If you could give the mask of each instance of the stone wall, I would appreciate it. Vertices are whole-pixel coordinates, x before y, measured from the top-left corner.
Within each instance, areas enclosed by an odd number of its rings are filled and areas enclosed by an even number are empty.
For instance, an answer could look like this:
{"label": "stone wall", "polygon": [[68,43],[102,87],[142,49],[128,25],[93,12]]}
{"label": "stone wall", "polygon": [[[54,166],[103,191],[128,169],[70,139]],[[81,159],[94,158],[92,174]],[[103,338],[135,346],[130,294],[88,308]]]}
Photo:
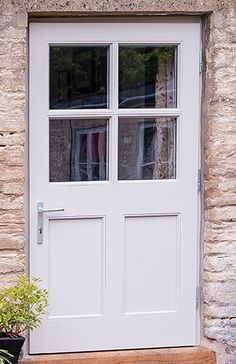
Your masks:
{"label": "stone wall", "polygon": [[15,274],[23,272],[25,268],[25,241],[24,198],[24,183],[27,177],[26,171],[24,165],[24,159],[25,131],[27,123],[26,114],[26,102],[27,98],[26,93],[27,57],[26,28],[20,24],[20,19],[14,11],[13,4],[9,9],[7,3],[1,2],[2,9],[0,15],[0,285],[12,282],[15,278]]}
{"label": "stone wall", "polygon": [[209,18],[207,30],[208,36],[206,54],[206,77],[204,129],[205,133],[205,196],[204,200],[205,210],[204,279],[203,289],[204,303],[204,335],[209,338],[225,342],[230,345],[226,351],[226,363],[236,363],[236,339],[236,204],[236,84],[236,2],[226,10],[214,12]]}
{"label": "stone wall", "polygon": [[14,281],[16,273],[24,272],[27,262],[27,225],[24,211],[27,210],[27,166],[27,77],[28,72],[27,49],[27,26],[28,16],[41,16],[114,15],[203,14],[205,21],[206,66],[204,73],[203,106],[203,139],[202,143],[203,155],[205,192],[203,198],[203,218],[204,242],[202,246],[204,257],[202,264],[202,343],[218,351],[218,364],[236,364],[236,350],[236,115],[236,72],[236,0],[187,0],[183,1],[175,0],[115,0],[1,0],[0,7],[0,284],[4,285]]}

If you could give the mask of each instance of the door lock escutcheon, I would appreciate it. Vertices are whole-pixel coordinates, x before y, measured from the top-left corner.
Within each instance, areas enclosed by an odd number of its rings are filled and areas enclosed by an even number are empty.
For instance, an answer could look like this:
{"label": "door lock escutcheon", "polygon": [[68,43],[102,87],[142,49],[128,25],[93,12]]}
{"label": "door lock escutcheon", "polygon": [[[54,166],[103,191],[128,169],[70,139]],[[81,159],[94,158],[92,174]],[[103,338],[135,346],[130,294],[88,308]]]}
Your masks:
{"label": "door lock escutcheon", "polygon": [[37,231],[37,242],[38,244],[42,244],[43,242],[43,214],[46,213],[59,212],[63,212],[64,210],[65,209],[60,207],[56,208],[43,208],[43,202],[38,202],[37,205],[38,220]]}

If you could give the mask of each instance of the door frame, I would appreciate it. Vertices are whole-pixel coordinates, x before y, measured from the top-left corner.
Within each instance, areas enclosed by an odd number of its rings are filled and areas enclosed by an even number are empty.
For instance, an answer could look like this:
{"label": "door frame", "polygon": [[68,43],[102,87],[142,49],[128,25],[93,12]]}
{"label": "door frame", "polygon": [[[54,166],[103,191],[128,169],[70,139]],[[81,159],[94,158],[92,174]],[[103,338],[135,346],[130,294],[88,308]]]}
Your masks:
{"label": "door frame", "polygon": [[[199,54],[199,84],[200,88],[199,101],[199,120],[198,125],[199,131],[198,136],[198,148],[199,174],[198,213],[198,235],[197,239],[198,243],[197,250],[197,269],[196,286],[197,290],[196,292],[197,316],[197,341],[200,342],[201,326],[201,314],[200,310],[201,296],[201,273],[202,275],[201,266],[202,257],[201,250],[201,246],[203,239],[203,196],[202,185],[203,177],[201,172],[202,168],[203,142],[201,123],[202,117],[202,84],[201,59]],[[189,16],[167,17],[163,17],[157,16],[150,18],[143,16],[138,18],[134,16],[127,18],[121,16],[117,17],[113,17],[114,22],[118,22],[122,19],[123,23],[131,23],[139,21],[142,22],[153,22],[157,21],[162,23],[175,22],[183,23],[194,22],[200,22],[201,27],[202,24],[199,16]],[[69,18],[65,20],[58,18],[53,18],[30,19],[30,23],[78,23],[83,22],[85,23],[89,21],[100,23],[110,21],[110,17],[91,17]],[[27,211],[27,215],[28,225],[26,230],[27,232],[27,239],[29,236],[28,261],[28,273],[30,277],[30,223],[31,219],[30,212],[30,184],[31,186],[30,176],[30,122],[28,128],[28,154],[27,158],[28,166],[28,173],[29,177],[28,188],[26,200],[28,208]],[[31,99],[31,91],[29,86],[28,98]],[[202,55],[202,42],[200,45],[200,51]],[[29,121],[30,119],[30,103],[29,101]],[[101,118],[103,113],[106,110],[101,110]],[[30,66],[29,67],[29,79],[30,77]],[[30,64],[30,58],[28,63]],[[179,78],[177,82],[180,82]],[[114,166],[110,167],[114,169]],[[168,115],[168,108],[167,113]]]}

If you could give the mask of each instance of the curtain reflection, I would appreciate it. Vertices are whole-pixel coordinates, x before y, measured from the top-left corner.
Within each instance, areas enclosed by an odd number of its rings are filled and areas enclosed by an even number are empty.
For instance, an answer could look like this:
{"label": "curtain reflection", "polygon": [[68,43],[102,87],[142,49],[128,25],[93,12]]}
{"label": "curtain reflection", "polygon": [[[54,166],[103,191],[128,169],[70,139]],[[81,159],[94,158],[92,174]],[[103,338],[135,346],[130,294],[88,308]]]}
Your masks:
{"label": "curtain reflection", "polygon": [[107,145],[108,125],[107,120],[94,120],[90,119],[86,120],[68,120],[50,120],[50,134],[49,147],[50,169],[50,182],[86,181],[100,181],[108,179],[108,166]]}
{"label": "curtain reflection", "polygon": [[72,146],[72,152],[75,156],[74,161],[75,168],[71,180],[80,181],[87,181],[106,180],[106,145],[107,125],[100,125],[96,127],[84,128],[76,128],[74,131],[74,138]]}
{"label": "curtain reflection", "polygon": [[133,118],[129,119],[121,118],[119,121],[119,180],[165,179],[171,179],[176,178],[176,119],[163,117],[159,117],[154,119]]}

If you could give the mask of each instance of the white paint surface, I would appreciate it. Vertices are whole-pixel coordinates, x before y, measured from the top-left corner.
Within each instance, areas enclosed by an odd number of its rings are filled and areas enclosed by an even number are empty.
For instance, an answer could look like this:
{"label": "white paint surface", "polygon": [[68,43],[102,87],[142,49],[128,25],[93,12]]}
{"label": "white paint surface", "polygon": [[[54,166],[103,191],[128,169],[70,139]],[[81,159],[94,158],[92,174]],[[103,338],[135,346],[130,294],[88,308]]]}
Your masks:
{"label": "white paint surface", "polygon": [[[95,219],[64,219],[50,220],[49,225],[49,281],[50,303],[49,318],[58,317],[80,317],[84,315],[96,316],[102,314],[104,278],[104,250],[103,221],[102,217]],[[70,288],[68,282],[74,283]],[[65,295],[64,287],[68,287]]]}
{"label": "white paint surface", "polygon": [[124,309],[125,313],[137,314],[140,312],[144,313],[175,312],[178,308],[179,277],[178,273],[179,259],[178,251],[180,240],[177,222],[177,216],[147,216],[143,217],[130,217],[126,218],[125,228],[126,240],[125,238],[124,261],[125,266],[124,273],[124,285],[125,289],[124,296]]}
{"label": "white paint surface", "polygon": [[[30,239],[30,275],[41,277],[43,286],[49,290],[50,296],[49,314],[44,318],[42,327],[30,334],[30,353],[67,352],[135,348],[162,347],[193,345],[197,343],[196,285],[197,269],[197,230],[198,206],[197,183],[199,126],[199,66],[198,62],[200,38],[200,23],[162,22],[116,22],[92,23],[88,21],[83,23],[57,24],[31,24],[30,29]],[[111,74],[110,87],[111,92],[110,110],[48,110],[48,61],[50,43],[111,44]],[[137,110],[117,110],[117,42],[124,43],[179,44],[178,73],[178,109]],[[59,117],[80,117],[85,115],[110,118],[110,169],[110,181],[98,182],[49,183],[49,171],[48,118],[52,116]],[[177,180],[135,181],[117,181],[117,124],[119,115],[142,116],[172,115],[177,117]],[[43,244],[37,244],[37,201],[43,201],[46,208],[64,207],[64,212],[44,214]]]}

